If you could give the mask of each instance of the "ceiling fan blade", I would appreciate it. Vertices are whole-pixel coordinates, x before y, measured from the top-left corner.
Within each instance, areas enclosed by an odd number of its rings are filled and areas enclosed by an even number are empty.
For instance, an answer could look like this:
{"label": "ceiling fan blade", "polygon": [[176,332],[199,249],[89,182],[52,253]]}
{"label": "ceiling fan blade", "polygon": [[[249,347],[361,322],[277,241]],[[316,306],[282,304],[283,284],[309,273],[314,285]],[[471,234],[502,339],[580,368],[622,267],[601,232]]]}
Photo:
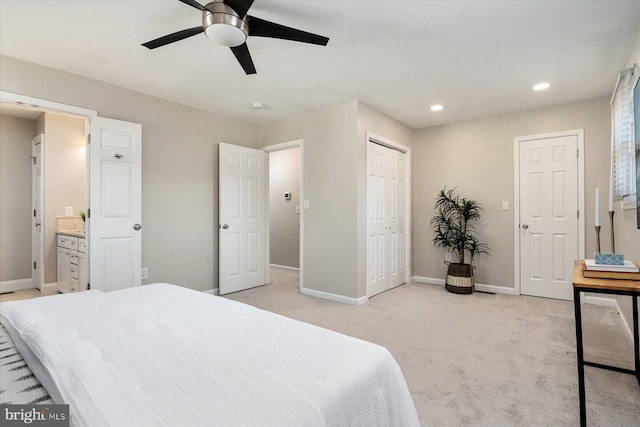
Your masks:
{"label": "ceiling fan blade", "polygon": [[164,36],[142,44],[149,49],[153,49],[172,43],[185,39],[200,33],[204,32],[204,28],[201,26],[183,30]]}
{"label": "ceiling fan blade", "polygon": [[249,25],[249,36],[257,36],[283,39],[307,43],[326,46],[329,40],[329,38],[307,32],[278,24],[251,16],[247,16],[247,21]]}
{"label": "ceiling fan blade", "polygon": [[206,10],[205,9],[205,7],[199,3],[194,0],[178,0],[181,1],[183,3],[193,7],[202,11]]}
{"label": "ceiling fan blade", "polygon": [[246,43],[245,43],[236,47],[232,47],[230,48],[244,70],[247,75],[256,74],[256,70]]}
{"label": "ceiling fan blade", "polygon": [[244,18],[252,4],[253,4],[254,0],[224,0],[223,3],[230,7],[242,18]]}

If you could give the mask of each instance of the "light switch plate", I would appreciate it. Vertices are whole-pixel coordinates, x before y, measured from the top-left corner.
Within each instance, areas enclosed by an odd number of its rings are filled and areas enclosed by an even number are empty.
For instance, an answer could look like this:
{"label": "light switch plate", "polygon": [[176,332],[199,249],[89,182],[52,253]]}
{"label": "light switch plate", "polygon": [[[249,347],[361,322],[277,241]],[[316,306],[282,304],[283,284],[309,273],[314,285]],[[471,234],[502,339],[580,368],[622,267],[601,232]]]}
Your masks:
{"label": "light switch plate", "polygon": [[502,210],[504,211],[508,211],[509,209],[509,202],[507,201],[503,201],[502,204]]}
{"label": "light switch plate", "polygon": [[309,209],[309,200],[307,199],[305,199],[303,203],[304,209]]}
{"label": "light switch plate", "polygon": [[73,207],[65,207],[65,216],[73,216]]}

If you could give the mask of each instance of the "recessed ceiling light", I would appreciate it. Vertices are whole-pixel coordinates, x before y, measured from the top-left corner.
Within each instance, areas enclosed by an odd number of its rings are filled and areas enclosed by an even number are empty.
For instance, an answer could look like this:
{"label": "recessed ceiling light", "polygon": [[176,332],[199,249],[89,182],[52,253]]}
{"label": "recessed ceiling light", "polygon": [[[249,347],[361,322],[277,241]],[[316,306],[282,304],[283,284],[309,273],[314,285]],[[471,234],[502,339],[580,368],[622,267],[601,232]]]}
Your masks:
{"label": "recessed ceiling light", "polygon": [[430,107],[431,111],[440,111],[444,109],[443,105],[441,105],[437,104]]}
{"label": "recessed ceiling light", "polygon": [[542,83],[535,84],[533,87],[533,90],[538,91],[540,91],[548,89],[550,86],[550,84],[546,82],[542,82]]}
{"label": "recessed ceiling light", "polygon": [[263,104],[260,102],[255,102],[252,104],[252,108],[255,110],[260,110],[264,109],[264,104]]}

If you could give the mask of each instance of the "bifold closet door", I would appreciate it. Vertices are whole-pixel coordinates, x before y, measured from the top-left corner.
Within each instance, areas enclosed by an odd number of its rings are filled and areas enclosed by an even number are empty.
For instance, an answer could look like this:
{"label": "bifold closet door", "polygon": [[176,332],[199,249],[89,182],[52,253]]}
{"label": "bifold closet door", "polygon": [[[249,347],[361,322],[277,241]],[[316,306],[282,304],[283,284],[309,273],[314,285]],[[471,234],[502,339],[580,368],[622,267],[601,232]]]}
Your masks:
{"label": "bifold closet door", "polygon": [[405,166],[404,153],[370,141],[367,148],[368,175],[367,196],[367,253],[367,291],[369,297],[404,283],[405,279]]}

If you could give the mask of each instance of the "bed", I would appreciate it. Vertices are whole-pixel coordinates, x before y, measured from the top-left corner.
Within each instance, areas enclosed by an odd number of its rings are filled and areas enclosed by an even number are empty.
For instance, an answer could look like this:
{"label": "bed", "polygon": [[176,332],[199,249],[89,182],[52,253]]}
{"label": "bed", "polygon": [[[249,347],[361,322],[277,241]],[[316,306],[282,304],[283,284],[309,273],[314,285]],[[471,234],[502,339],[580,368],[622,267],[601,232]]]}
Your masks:
{"label": "bed", "polygon": [[[154,284],[105,293],[96,290],[0,304],[0,318],[21,356],[47,393],[53,402],[69,404],[71,424],[75,426],[200,426],[269,426],[419,426],[418,418],[401,370],[389,352],[383,347],[223,298],[168,284]],[[39,403],[8,396],[5,391],[0,396],[5,403]],[[12,388],[0,383],[1,390]]]}

